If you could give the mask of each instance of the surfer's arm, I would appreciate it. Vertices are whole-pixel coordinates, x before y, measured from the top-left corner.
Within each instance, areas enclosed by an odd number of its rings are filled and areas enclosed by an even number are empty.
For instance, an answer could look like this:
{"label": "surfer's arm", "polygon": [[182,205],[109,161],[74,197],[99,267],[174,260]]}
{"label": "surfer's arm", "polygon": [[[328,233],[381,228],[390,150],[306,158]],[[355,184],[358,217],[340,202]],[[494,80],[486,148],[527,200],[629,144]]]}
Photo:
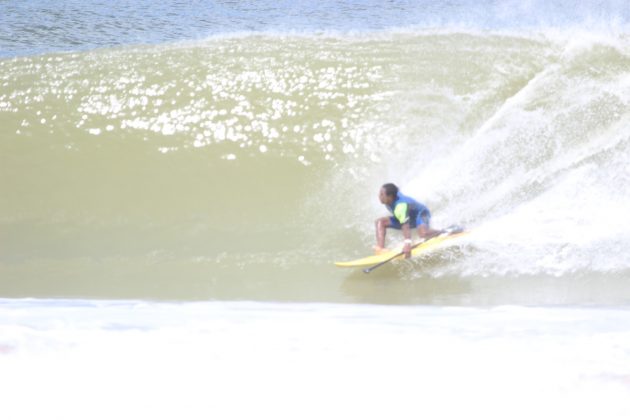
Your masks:
{"label": "surfer's arm", "polygon": [[399,203],[394,210],[394,215],[396,219],[400,222],[403,235],[404,239],[404,245],[403,250],[406,259],[411,257],[411,233],[409,213],[409,207],[407,203]]}
{"label": "surfer's arm", "polygon": [[406,258],[410,258],[411,256],[411,247],[412,243],[411,236],[411,230],[409,222],[402,224],[401,229],[403,234],[404,240],[403,253],[404,251],[405,257]]}

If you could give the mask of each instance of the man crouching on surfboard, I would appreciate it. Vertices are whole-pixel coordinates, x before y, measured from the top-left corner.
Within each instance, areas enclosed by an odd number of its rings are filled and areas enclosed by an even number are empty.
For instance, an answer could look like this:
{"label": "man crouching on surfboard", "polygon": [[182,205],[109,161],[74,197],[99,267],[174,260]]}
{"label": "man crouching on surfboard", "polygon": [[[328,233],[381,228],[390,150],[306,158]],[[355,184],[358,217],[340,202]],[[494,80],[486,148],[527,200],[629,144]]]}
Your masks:
{"label": "man crouching on surfboard", "polygon": [[383,217],[376,220],[376,237],[377,243],[375,250],[377,254],[384,252],[386,228],[401,229],[404,237],[404,244],[403,251],[406,258],[410,258],[412,245],[411,232],[411,228],[417,228],[418,235],[423,241],[443,233],[443,231],[431,229],[430,224],[431,215],[429,210],[426,206],[412,198],[401,194],[397,186],[391,183],[387,183],[382,186],[379,193],[379,199],[393,215],[392,217]]}

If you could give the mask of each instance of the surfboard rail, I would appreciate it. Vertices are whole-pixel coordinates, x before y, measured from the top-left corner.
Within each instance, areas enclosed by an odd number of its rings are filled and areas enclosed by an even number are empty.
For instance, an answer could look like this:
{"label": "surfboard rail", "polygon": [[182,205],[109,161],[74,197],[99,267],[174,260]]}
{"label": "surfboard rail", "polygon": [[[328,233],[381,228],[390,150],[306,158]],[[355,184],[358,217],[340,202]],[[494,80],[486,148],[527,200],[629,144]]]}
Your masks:
{"label": "surfboard rail", "polygon": [[[454,233],[447,235],[440,235],[432,238],[411,250],[412,258],[427,254],[442,247],[454,239],[463,237],[469,234],[469,231],[464,231],[462,232]],[[393,257],[402,251],[400,247],[384,253],[361,258],[349,261],[336,262],[334,263],[337,267],[348,268],[357,268],[371,266],[381,263]],[[401,256],[395,260],[404,259],[404,256]]]}

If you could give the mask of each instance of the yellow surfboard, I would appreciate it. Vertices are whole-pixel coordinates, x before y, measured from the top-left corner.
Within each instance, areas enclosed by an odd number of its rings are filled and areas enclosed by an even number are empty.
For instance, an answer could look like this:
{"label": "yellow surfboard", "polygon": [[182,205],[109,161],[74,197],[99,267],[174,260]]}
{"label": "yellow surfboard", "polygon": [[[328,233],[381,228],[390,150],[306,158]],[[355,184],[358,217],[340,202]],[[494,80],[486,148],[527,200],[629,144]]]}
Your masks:
{"label": "yellow surfboard", "polygon": [[[446,234],[438,236],[432,238],[411,250],[412,257],[423,255],[448,245],[449,242],[457,238],[460,238],[470,233],[467,231],[446,235]],[[388,260],[403,251],[399,248],[382,254],[370,256],[351,261],[341,262],[335,262],[335,265],[339,267],[354,268],[372,266]],[[405,257],[401,255],[398,259],[402,259]]]}

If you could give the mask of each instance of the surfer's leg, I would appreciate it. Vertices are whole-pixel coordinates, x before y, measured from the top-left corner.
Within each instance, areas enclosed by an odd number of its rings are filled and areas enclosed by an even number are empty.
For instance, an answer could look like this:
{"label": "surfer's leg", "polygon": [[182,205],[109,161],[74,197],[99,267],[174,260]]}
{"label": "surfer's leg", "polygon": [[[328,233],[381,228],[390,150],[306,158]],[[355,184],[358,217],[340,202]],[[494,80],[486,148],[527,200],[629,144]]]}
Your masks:
{"label": "surfer's leg", "polygon": [[419,226],[418,226],[417,230],[419,237],[425,240],[429,239],[435,236],[439,235],[444,232],[442,230],[438,230],[432,229],[425,225],[421,225]]}
{"label": "surfer's leg", "polygon": [[429,212],[424,212],[418,216],[416,220],[417,230],[419,237],[425,240],[429,239],[442,233],[442,230],[435,230],[430,227],[430,220],[431,216]]}
{"label": "surfer's leg", "polygon": [[377,253],[384,249],[385,245],[386,230],[391,224],[390,217],[383,217],[375,220],[376,236],[376,243],[375,249]]}

